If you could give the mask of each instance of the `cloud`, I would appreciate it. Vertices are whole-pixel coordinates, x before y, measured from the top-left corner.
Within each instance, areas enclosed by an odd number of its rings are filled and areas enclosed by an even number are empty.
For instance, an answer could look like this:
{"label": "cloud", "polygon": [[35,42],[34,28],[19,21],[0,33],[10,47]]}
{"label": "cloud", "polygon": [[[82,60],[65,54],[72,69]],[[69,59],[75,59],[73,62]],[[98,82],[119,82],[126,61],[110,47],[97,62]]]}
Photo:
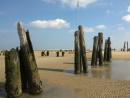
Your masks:
{"label": "cloud", "polygon": [[107,27],[104,25],[99,25],[95,27],[98,29],[105,29]]}
{"label": "cloud", "polygon": [[29,25],[30,27],[39,28],[46,28],[57,29],[66,28],[70,27],[70,23],[67,23],[65,20],[61,19],[57,19],[55,20],[48,20],[50,21],[42,20],[38,20],[30,22]]}
{"label": "cloud", "polygon": [[130,7],[129,5],[127,11],[130,12]]}
{"label": "cloud", "polygon": [[[66,5],[72,8],[76,8],[77,6],[78,0],[61,0],[61,3],[64,5]],[[96,2],[98,0],[80,0],[79,2],[79,6],[85,8],[90,4]]]}
{"label": "cloud", "polygon": [[125,15],[127,16],[123,16],[122,19],[123,20],[127,22],[130,22],[130,15]]}
{"label": "cloud", "polygon": [[122,31],[126,29],[124,27],[120,27],[119,26],[118,30]]}
{"label": "cloud", "polygon": [[96,31],[92,28],[86,27],[84,28],[84,32],[86,32],[90,33]]}
{"label": "cloud", "polygon": [[73,33],[77,30],[70,30],[67,32],[72,33]]}
{"label": "cloud", "polygon": [[52,3],[56,3],[56,1],[54,0],[42,0],[43,2]]}
{"label": "cloud", "polygon": [[111,14],[115,12],[109,10],[108,10],[107,9],[106,14]]}
{"label": "cloud", "polygon": [[114,36],[110,36],[110,39],[115,39],[115,37]]}
{"label": "cloud", "polygon": [[[53,3],[60,2],[63,7],[68,6],[71,8],[76,8],[78,3],[78,0],[41,0],[41,1],[49,3]],[[79,6],[83,8],[85,8],[90,4],[96,2],[98,0],[79,0]]]}
{"label": "cloud", "polygon": [[[89,33],[94,32],[96,31],[92,28],[88,27],[84,27],[84,32]],[[67,32],[72,33],[73,33],[77,30],[70,30]]]}

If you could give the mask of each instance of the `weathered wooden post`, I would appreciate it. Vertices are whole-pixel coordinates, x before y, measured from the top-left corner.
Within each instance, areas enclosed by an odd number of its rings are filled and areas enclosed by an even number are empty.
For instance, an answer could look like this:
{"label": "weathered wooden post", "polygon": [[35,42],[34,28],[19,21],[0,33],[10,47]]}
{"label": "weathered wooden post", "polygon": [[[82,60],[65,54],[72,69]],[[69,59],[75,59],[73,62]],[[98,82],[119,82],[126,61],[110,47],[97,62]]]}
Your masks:
{"label": "weathered wooden post", "polygon": [[107,61],[107,57],[108,45],[107,40],[105,40],[105,44],[104,53],[104,61]]}
{"label": "weathered wooden post", "polygon": [[111,44],[111,40],[110,42],[110,59],[112,59],[112,53]]}
{"label": "weathered wooden post", "polygon": [[91,63],[92,67],[93,65],[97,65],[97,53],[98,49],[97,51],[98,43],[98,36],[95,36],[94,39],[93,46],[92,59]]}
{"label": "weathered wooden post", "polygon": [[17,97],[22,95],[22,87],[21,78],[20,67],[20,63],[18,53],[19,52],[14,49],[9,50],[11,51],[6,51],[5,54],[5,67],[6,79],[5,88],[7,93],[7,97],[12,98]]}
{"label": "weathered wooden post", "polygon": [[128,50],[128,40],[127,42],[127,52]]}
{"label": "weathered wooden post", "polygon": [[22,50],[23,53],[22,53],[24,57],[23,60],[26,67],[25,72],[26,70],[27,75],[26,73],[28,81],[29,92],[33,94],[36,94],[42,92],[42,81],[40,80],[40,76],[39,76],[36,62],[33,49],[29,33],[29,31],[25,31],[23,27],[21,25],[19,21],[17,24],[19,39],[20,37],[20,46]]}
{"label": "weathered wooden post", "polygon": [[75,71],[75,74],[79,74],[80,72],[81,63],[80,62],[80,48],[79,35],[79,31],[76,31],[74,35],[75,37],[75,62],[74,60],[75,64],[75,69],[74,67]]}
{"label": "weathered wooden post", "polygon": [[87,73],[87,66],[88,68],[87,63],[86,50],[86,48],[84,38],[84,27],[81,25],[79,25],[78,29],[80,33],[79,33],[80,47],[80,51],[81,55],[80,53],[81,57],[81,58],[83,66],[83,72],[86,73]]}
{"label": "weathered wooden post", "polygon": [[102,53],[103,41],[103,33],[101,32],[98,33],[98,39],[99,37],[98,41],[99,53],[98,52],[99,60],[99,65],[102,65],[103,63],[103,57]]}
{"label": "weathered wooden post", "polygon": [[108,42],[108,46],[107,55],[107,61],[110,61],[111,57],[111,46],[110,37],[108,37],[107,44]]}
{"label": "weathered wooden post", "polygon": [[124,41],[124,45],[123,50],[124,52],[126,48],[126,45],[125,47],[126,41]]}
{"label": "weathered wooden post", "polygon": [[41,56],[43,56],[44,52],[42,50],[41,52]]}
{"label": "weathered wooden post", "polygon": [[49,56],[49,51],[47,51],[47,56]]}
{"label": "weathered wooden post", "polygon": [[57,57],[59,57],[59,51],[56,52]]}
{"label": "weathered wooden post", "polygon": [[62,53],[62,57],[64,57],[65,52],[63,50]]}
{"label": "weathered wooden post", "polygon": [[24,52],[25,51],[21,48],[19,51],[20,65],[21,77],[22,85],[22,89],[25,90],[28,88],[28,76],[27,78],[28,71],[26,66],[26,62],[24,60],[25,54],[23,54]]}

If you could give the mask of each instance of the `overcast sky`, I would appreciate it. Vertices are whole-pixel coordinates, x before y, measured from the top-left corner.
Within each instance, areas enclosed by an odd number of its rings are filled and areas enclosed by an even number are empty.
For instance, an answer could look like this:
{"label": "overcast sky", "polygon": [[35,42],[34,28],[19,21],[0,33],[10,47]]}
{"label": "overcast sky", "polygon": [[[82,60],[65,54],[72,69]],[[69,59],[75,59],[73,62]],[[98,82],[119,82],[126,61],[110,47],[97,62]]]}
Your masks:
{"label": "overcast sky", "polygon": [[0,50],[5,50],[13,48],[15,48],[20,45],[19,39],[17,31],[17,25],[16,27],[17,22],[21,22],[25,30],[29,29],[34,49],[73,49],[74,47],[74,33],[77,29],[79,24],[84,26],[85,34],[85,38],[86,48],[88,49],[92,49],[93,47],[93,37],[98,35],[98,32],[103,32],[104,40],[108,38],[109,37],[111,37],[112,48],[120,49],[123,47],[124,41],[129,41],[129,45],[130,43],[130,0],[79,0],[79,12],[80,22],[78,25],[78,9],[77,4],[78,0],[1,0],[0,5]]}

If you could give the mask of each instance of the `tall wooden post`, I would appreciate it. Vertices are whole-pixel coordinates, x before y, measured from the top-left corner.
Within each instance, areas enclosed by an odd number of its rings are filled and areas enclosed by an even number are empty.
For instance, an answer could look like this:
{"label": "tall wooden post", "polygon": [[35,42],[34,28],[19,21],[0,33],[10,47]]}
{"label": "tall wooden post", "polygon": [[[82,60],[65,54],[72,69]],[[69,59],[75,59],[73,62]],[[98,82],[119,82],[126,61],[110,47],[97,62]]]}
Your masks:
{"label": "tall wooden post", "polygon": [[62,53],[62,57],[64,57],[65,52],[63,50]]}
{"label": "tall wooden post", "polygon": [[123,51],[125,51],[126,45],[125,47],[126,42],[124,41]]}
{"label": "tall wooden post", "polygon": [[87,66],[88,68],[87,63],[86,50],[86,48],[84,38],[84,29],[82,25],[79,25],[78,29],[79,29],[80,34],[79,39],[80,37],[79,41],[80,39],[80,46],[81,56],[83,67],[83,72],[86,73],[87,73]]}
{"label": "tall wooden post", "polygon": [[47,56],[49,56],[49,49],[47,52]]}
{"label": "tall wooden post", "polygon": [[111,40],[110,42],[110,59],[112,59],[112,53],[111,44]]}
{"label": "tall wooden post", "polygon": [[5,54],[5,67],[6,79],[5,88],[7,93],[7,97],[12,98],[17,97],[22,95],[22,88],[21,77],[20,68],[20,64],[19,60],[18,51],[14,50],[16,49],[11,49],[10,51],[6,51]]}
{"label": "tall wooden post", "polygon": [[107,57],[107,61],[110,61],[111,57],[111,46],[110,37],[108,37],[107,44],[108,42],[108,46]]}
{"label": "tall wooden post", "polygon": [[105,40],[105,44],[104,53],[104,61],[107,61],[107,57],[108,45],[107,40]]}
{"label": "tall wooden post", "polygon": [[99,58],[99,65],[102,65],[103,63],[103,57],[102,53],[103,41],[103,33],[101,32],[98,33],[99,41],[98,39],[99,52],[98,54]]}
{"label": "tall wooden post", "polygon": [[127,42],[127,52],[128,50],[128,40]]}
{"label": "tall wooden post", "polygon": [[19,51],[20,65],[21,77],[22,85],[22,89],[25,90],[28,88],[28,80],[27,73],[28,75],[27,71],[28,72],[26,65],[26,62],[24,61],[25,53],[24,55],[24,51],[25,50],[21,49]]}
{"label": "tall wooden post", "polygon": [[97,51],[98,43],[98,36],[96,36],[94,37],[93,46],[92,59],[91,63],[92,67],[93,65],[97,65],[97,53],[98,49]]}
{"label": "tall wooden post", "polygon": [[40,80],[40,76],[39,76],[36,62],[34,54],[32,45],[29,33],[29,31],[25,31],[24,29],[18,21],[17,28],[18,28],[18,32],[20,40],[20,46],[23,52],[23,54],[24,58],[23,58],[25,63],[24,63],[26,67],[25,72],[26,70],[28,82],[29,92],[35,94],[42,92],[42,81]]}
{"label": "tall wooden post", "polygon": [[56,54],[57,57],[59,57],[59,51],[57,51]]}
{"label": "tall wooden post", "polygon": [[80,65],[81,67],[80,63],[81,65],[80,60],[80,48],[79,35],[79,31],[76,31],[74,37],[75,35],[75,74],[81,73],[80,72]]}

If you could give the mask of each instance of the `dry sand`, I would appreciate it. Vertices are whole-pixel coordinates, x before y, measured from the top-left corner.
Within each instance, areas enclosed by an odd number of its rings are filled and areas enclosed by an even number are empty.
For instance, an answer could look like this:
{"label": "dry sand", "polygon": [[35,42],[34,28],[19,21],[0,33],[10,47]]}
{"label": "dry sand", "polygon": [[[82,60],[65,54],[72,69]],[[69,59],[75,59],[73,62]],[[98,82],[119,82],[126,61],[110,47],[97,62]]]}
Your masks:
{"label": "dry sand", "polygon": [[[74,54],[65,53],[65,57],[62,57],[60,52],[60,57],[56,57],[56,52],[50,52],[50,56],[48,57],[41,57],[41,51],[35,51],[35,55],[39,71],[40,76],[42,81],[43,81],[43,92],[41,95],[33,96],[27,94],[23,94],[22,98],[30,98],[28,97],[35,98],[79,98],[130,98],[130,80],[112,80],[108,78],[104,79],[97,77],[88,77],[88,75],[86,74],[79,74],[77,75],[73,74],[74,60]],[[4,89],[5,75],[5,71],[4,56],[0,56],[0,98],[2,97],[2,98],[6,97],[6,94]],[[112,59],[115,60],[126,60],[130,61],[130,52],[113,51],[112,54]],[[89,61],[91,60],[91,52],[90,52],[86,54]],[[91,69],[98,70],[107,70],[103,68],[105,67],[100,68],[94,67]],[[87,63],[90,65],[90,62]]]}

